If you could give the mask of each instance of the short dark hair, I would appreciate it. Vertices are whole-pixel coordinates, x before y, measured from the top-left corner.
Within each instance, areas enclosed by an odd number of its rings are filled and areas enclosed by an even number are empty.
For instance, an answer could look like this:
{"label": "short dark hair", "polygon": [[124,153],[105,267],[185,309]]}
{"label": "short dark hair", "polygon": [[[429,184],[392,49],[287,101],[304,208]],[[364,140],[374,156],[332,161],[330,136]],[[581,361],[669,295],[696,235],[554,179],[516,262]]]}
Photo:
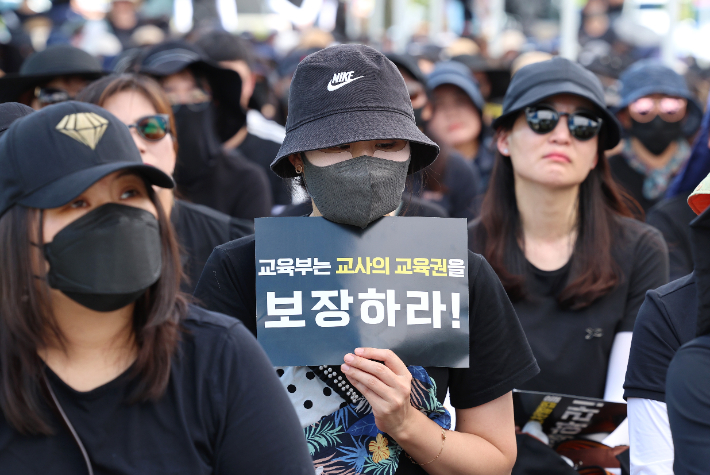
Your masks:
{"label": "short dark hair", "polygon": [[[0,218],[0,409],[10,425],[23,434],[52,434],[54,429],[47,420],[43,402],[49,401],[43,381],[43,364],[37,350],[54,339],[62,345],[65,341],[51,311],[49,286],[46,278],[38,279],[32,265],[42,255],[43,243],[42,234],[38,227],[39,210],[16,205]],[[187,298],[179,291],[182,272],[177,242],[168,219],[151,187],[147,186],[150,198],[157,210],[160,229],[162,260],[161,277],[136,301],[133,318],[133,330],[138,352],[131,371],[136,381],[128,403],[158,399],[164,392],[170,378],[171,360],[177,349],[180,336],[180,323],[187,314]]]}
{"label": "short dark hair", "polygon": [[200,36],[194,43],[203,50],[211,60],[218,62],[223,61],[245,61],[250,68],[253,67],[254,61],[251,45],[247,40],[221,30],[212,30]]}

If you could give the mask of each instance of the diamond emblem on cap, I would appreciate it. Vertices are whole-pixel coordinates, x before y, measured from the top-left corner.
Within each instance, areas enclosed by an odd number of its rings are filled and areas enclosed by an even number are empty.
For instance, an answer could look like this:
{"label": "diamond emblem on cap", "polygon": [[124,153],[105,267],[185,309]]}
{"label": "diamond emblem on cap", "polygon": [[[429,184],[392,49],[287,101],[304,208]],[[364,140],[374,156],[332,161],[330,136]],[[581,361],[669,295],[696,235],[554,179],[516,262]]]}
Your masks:
{"label": "diamond emblem on cap", "polygon": [[56,127],[58,131],[80,142],[94,150],[106,130],[109,123],[107,119],[93,112],[83,112],[64,116]]}

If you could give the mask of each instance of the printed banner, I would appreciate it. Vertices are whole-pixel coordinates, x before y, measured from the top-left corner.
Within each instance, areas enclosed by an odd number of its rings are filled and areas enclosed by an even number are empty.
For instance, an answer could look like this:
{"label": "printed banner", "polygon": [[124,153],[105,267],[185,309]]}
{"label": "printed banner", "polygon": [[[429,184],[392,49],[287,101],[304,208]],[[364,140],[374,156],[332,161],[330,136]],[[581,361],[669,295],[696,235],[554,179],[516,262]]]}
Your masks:
{"label": "printed banner", "polygon": [[255,220],[256,248],[257,338],[275,366],[310,366],[342,364],[344,355],[358,347],[390,348],[408,365],[467,368],[469,364],[469,319],[467,231],[465,219],[385,217],[363,229],[334,223],[322,218],[263,218]]}

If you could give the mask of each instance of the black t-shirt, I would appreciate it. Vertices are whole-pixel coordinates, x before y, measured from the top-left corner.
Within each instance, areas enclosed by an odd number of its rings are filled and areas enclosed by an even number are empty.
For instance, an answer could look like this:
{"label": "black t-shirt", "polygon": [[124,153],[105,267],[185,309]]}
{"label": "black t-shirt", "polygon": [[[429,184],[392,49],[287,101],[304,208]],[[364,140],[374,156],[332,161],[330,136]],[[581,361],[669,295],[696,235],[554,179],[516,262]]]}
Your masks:
{"label": "black t-shirt", "polygon": [[[86,448],[96,475],[145,474],[265,474],[313,474],[313,467],[297,417],[266,355],[251,334],[237,320],[190,306],[190,314],[184,322],[179,350],[172,360],[170,380],[164,395],[156,401],[128,404],[127,397],[136,382],[130,377],[131,368],[112,381],[88,392],[77,392],[68,386],[47,367],[45,372],[60,403]],[[57,432],[52,436],[28,436],[17,433],[0,414],[0,474],[74,475],[86,473],[85,464],[77,444],[48,403],[44,408]]]}
{"label": "black t-shirt", "polygon": [[624,395],[626,399],[633,397],[653,400],[666,402],[666,376],[670,362],[680,347],[694,338],[696,333],[698,300],[694,273],[647,293],[645,300],[638,313],[632,342],[624,387]]}
{"label": "black t-shirt", "polygon": [[608,162],[614,179],[641,207],[645,213],[653,206],[661,200],[655,199],[651,200],[644,197],[642,192],[644,182],[646,177],[629,166],[623,154],[619,154],[609,158]]}
{"label": "black t-shirt", "polygon": [[[482,256],[469,253],[469,275],[470,369],[425,368],[437,384],[437,397],[442,403],[449,388],[451,404],[457,408],[472,408],[489,402],[520,386],[539,371],[511,304],[495,273]],[[255,239],[253,235],[216,247],[207,263],[194,295],[209,308],[239,318],[252,333],[256,333],[256,295]],[[397,475],[426,473],[422,469],[411,464],[406,457],[401,456]]]}
{"label": "black t-shirt", "polygon": [[[650,226],[629,218],[620,218],[618,231],[613,240],[612,254],[621,273],[621,282],[616,288],[589,306],[579,310],[562,309],[556,299],[567,283],[571,262],[553,272],[541,271],[527,262],[519,249],[520,260],[526,264],[525,281],[526,298],[513,303],[540,367],[540,374],[523,385],[519,389],[553,392],[578,396],[602,398],[604,394],[609,357],[616,332],[632,332],[638,310],[647,290],[656,288],[668,282],[668,264],[667,249],[660,233]],[[469,247],[476,252],[481,246],[476,239],[478,220],[469,227]]]}
{"label": "black t-shirt", "polygon": [[252,221],[234,218],[205,206],[199,205],[176,199],[170,217],[175,229],[182,253],[181,258],[187,279],[182,283],[181,290],[192,295],[205,263],[215,247],[226,242],[254,233]]}
{"label": "black t-shirt", "polygon": [[291,195],[291,191],[286,183],[286,181],[271,171],[270,165],[277,155],[281,145],[280,143],[259,137],[249,132],[244,140],[236,149],[246,158],[264,170],[270,182],[273,200],[273,205],[287,205],[292,202]]}
{"label": "black t-shirt", "polygon": [[195,203],[204,205],[233,217],[252,220],[258,217],[266,217],[271,215],[272,202],[270,185],[266,173],[258,166],[250,162],[237,151],[224,152],[210,160],[210,169],[200,177],[189,183],[178,183],[177,189],[179,197]]}
{"label": "black t-shirt", "polygon": [[674,459],[674,475],[703,475],[708,473],[708,462],[710,458],[710,334],[697,338],[686,344],[678,350],[669,367],[666,388],[668,417],[673,438],[675,458]]}
{"label": "black t-shirt", "polygon": [[690,222],[697,217],[687,203],[688,193],[662,200],[648,212],[646,222],[660,230],[668,246],[670,266],[670,279],[674,280],[689,274],[693,271],[694,266],[690,240]]}

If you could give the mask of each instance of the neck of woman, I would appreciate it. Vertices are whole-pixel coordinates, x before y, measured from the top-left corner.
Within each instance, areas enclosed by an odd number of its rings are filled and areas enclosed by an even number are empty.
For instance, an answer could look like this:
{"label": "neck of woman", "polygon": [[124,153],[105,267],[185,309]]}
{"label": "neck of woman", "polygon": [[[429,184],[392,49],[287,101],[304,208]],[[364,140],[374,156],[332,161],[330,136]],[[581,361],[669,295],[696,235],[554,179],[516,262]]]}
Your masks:
{"label": "neck of woman", "polygon": [[464,157],[468,161],[472,161],[476,158],[479,149],[479,145],[478,140],[474,139],[474,140],[455,146],[454,149]]}
{"label": "neck of woman", "polygon": [[536,267],[542,270],[555,270],[565,266],[572,254],[576,238],[579,189],[579,185],[561,188],[555,188],[538,184],[516,177],[515,184],[516,200],[523,232],[523,240],[521,244],[527,260]]}
{"label": "neck of woman", "polygon": [[51,308],[58,329],[63,337],[62,342],[50,336],[47,345],[38,351],[40,356],[51,369],[68,385],[78,391],[89,391],[114,379],[125,371],[133,362],[138,354],[133,327],[134,304],[109,312],[96,312],[79,304],[57,290],[51,290]]}
{"label": "neck of woman", "polygon": [[671,142],[669,146],[659,155],[653,155],[636,137],[631,137],[631,148],[638,159],[648,167],[652,169],[657,169],[662,168],[670,162],[678,148],[678,142],[676,141]]}

